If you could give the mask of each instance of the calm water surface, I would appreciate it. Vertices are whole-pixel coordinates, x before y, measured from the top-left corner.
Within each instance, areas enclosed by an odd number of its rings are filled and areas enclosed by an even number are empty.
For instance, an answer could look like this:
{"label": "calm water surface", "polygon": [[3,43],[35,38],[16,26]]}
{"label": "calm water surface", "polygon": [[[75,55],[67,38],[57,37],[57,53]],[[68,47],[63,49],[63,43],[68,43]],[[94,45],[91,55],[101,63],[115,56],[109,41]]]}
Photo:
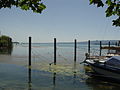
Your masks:
{"label": "calm water surface", "polygon": [[[87,45],[83,44],[78,44],[77,49],[77,62],[75,63],[73,58],[74,56],[73,52],[74,54],[73,44],[58,44],[57,47],[57,64],[56,66],[52,65],[54,64],[48,65],[53,62],[53,44],[33,44],[32,47],[32,69],[28,69],[28,49],[27,44],[23,44],[19,45],[14,45],[14,47],[12,53],[8,54],[1,54],[0,57],[0,90],[118,90],[120,87],[119,83],[114,83],[110,81],[104,80],[99,79],[101,78],[92,78],[87,76],[84,71],[84,67],[82,64],[78,64],[81,62],[85,59],[84,55],[87,51]],[[99,54],[99,47],[98,45],[94,45],[90,48],[92,49],[92,54],[96,55]],[[105,52],[103,51],[102,51],[103,53]]]}

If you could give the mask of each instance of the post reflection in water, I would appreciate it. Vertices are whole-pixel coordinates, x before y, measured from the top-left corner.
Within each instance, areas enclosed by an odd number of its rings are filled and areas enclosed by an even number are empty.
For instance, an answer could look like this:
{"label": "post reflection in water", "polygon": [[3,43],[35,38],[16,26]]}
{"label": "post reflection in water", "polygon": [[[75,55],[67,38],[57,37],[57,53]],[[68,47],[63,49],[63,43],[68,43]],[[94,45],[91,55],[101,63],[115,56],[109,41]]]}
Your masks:
{"label": "post reflection in water", "polygon": [[76,82],[76,79],[75,81],[76,77],[76,72],[77,74],[76,67],[76,62],[74,62],[73,76],[74,79],[73,84],[77,83]]}
{"label": "post reflection in water", "polygon": [[32,90],[32,86],[31,75],[31,68],[29,66],[28,71],[28,90]]}
{"label": "post reflection in water", "polygon": [[76,78],[76,62],[74,62],[74,69],[73,74],[74,72],[74,78]]}
{"label": "post reflection in water", "polygon": [[53,73],[53,84],[55,88],[56,85],[56,73]]}

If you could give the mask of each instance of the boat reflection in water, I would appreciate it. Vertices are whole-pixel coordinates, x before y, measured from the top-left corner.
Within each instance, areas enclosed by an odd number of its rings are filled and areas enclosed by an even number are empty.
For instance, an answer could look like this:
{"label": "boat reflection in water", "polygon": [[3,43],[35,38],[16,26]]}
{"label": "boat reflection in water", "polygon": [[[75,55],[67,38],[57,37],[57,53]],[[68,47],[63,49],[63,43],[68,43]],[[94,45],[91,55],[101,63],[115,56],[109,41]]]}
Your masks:
{"label": "boat reflection in water", "polygon": [[120,89],[120,85],[117,83],[113,82],[108,79],[103,78],[101,77],[102,78],[98,77],[90,77],[86,79],[86,85],[92,89],[90,90],[118,90],[119,87]]}

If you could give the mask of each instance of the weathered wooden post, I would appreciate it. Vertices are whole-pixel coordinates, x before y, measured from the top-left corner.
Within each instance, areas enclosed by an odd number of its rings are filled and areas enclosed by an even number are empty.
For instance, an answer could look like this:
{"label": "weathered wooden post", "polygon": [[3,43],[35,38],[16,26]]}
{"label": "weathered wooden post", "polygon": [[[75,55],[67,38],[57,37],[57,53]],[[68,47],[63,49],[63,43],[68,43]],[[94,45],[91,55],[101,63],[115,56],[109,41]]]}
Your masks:
{"label": "weathered wooden post", "polygon": [[76,62],[76,54],[77,44],[77,40],[75,38],[74,45],[74,62]]}
{"label": "weathered wooden post", "polygon": [[109,44],[109,48],[110,46],[110,40],[108,44]]}
{"label": "weathered wooden post", "polygon": [[101,55],[101,54],[102,42],[100,40],[100,57]]}
{"label": "weathered wooden post", "polygon": [[29,90],[31,90],[32,83],[31,78],[31,37],[29,37],[29,60],[28,64],[29,62],[28,71],[28,78]]}
{"label": "weathered wooden post", "polygon": [[[110,40],[108,43],[108,47],[110,47]],[[108,49],[108,53],[110,53],[110,49]]]}
{"label": "weathered wooden post", "polygon": [[56,65],[56,38],[54,38],[54,65]]}
{"label": "weathered wooden post", "polygon": [[29,37],[29,68],[31,68],[31,37]]}
{"label": "weathered wooden post", "polygon": [[90,57],[90,39],[88,42],[88,53]]}
{"label": "weathered wooden post", "polygon": [[117,46],[117,42],[116,41],[115,46]]}

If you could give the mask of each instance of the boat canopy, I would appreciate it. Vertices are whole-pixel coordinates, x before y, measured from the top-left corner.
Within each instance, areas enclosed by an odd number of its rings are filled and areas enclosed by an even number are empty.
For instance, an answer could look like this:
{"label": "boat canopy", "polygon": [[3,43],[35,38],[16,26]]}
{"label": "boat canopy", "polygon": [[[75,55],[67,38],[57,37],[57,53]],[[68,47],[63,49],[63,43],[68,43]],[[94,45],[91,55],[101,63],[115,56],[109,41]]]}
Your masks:
{"label": "boat canopy", "polygon": [[107,60],[106,60],[105,64],[108,65],[115,67],[120,68],[120,56],[114,56],[112,57]]}

